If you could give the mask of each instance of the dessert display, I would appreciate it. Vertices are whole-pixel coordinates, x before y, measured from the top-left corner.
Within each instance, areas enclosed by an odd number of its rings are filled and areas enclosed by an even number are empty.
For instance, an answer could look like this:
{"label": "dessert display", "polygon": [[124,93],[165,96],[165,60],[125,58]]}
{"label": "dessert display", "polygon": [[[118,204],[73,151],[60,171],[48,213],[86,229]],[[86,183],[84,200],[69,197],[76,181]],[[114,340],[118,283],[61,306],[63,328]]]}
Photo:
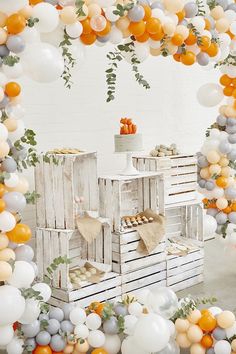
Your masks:
{"label": "dessert display", "polygon": [[147,224],[154,221],[153,217],[149,217],[138,215],[137,216],[123,217],[121,223],[123,228],[125,229],[139,226],[140,225]]}
{"label": "dessert display", "polygon": [[128,118],[121,118],[120,123],[121,123],[120,130],[120,134],[118,134],[114,136],[115,146],[115,152],[129,152],[142,151],[143,149],[142,136],[141,134],[137,134],[137,127],[134,123],[133,125],[132,119]]}
{"label": "dessert display", "polygon": [[158,145],[150,152],[150,156],[155,157],[161,157],[170,156],[179,155],[179,152],[177,148],[177,145],[173,143],[169,146],[163,144],[159,145]]}

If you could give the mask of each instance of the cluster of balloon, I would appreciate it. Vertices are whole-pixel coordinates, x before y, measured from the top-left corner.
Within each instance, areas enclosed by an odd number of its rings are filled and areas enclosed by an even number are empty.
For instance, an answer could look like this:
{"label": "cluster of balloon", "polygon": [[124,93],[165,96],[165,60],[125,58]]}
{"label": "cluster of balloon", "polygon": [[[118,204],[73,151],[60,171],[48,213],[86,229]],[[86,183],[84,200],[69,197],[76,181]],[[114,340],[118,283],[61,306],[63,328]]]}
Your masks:
{"label": "cluster of balloon", "polygon": [[212,307],[207,310],[207,309],[201,311],[197,309],[193,310],[186,318],[178,318],[175,323],[177,334],[176,340],[181,348],[190,348],[190,354],[230,354],[236,352],[236,341],[234,338],[236,331],[236,326],[235,315],[229,311],[223,311],[217,307]]}

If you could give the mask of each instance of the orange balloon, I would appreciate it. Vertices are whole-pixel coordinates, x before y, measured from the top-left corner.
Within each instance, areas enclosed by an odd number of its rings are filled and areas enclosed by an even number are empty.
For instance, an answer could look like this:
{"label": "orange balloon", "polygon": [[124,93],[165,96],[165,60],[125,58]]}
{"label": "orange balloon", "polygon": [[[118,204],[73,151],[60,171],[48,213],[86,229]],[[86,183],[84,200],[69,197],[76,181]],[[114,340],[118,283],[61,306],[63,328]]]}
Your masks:
{"label": "orange balloon", "polygon": [[29,4],[31,5],[35,5],[44,1],[45,0],[29,0]]}
{"label": "orange balloon", "polygon": [[210,47],[211,43],[211,42],[210,38],[206,36],[202,36],[200,40],[199,46],[202,50],[206,50]]}
{"label": "orange balloon", "polygon": [[31,235],[31,230],[28,225],[24,224],[18,223],[13,230],[10,231],[6,233],[10,241],[16,243],[24,243],[30,240],[32,233]]}
{"label": "orange balloon", "polygon": [[52,351],[52,354],[63,354],[65,353],[61,351],[59,352]]}
{"label": "orange balloon", "polygon": [[155,34],[161,32],[162,28],[160,20],[156,18],[150,18],[146,23],[146,31],[150,34]]}
{"label": "orange balloon", "polygon": [[180,62],[181,58],[181,54],[177,53],[173,55],[174,60],[178,62]]}
{"label": "orange balloon", "polygon": [[108,354],[108,353],[105,349],[101,348],[97,348],[95,349],[90,353],[93,354]]}
{"label": "orange balloon", "polygon": [[219,50],[219,48],[217,44],[215,43],[211,43],[209,47],[206,51],[207,54],[211,57],[213,57],[217,55]]}
{"label": "orange balloon", "polygon": [[177,33],[172,37],[171,42],[176,46],[180,46],[184,43],[184,39],[182,35],[178,33]]}
{"label": "orange balloon", "polygon": [[108,20],[106,23],[106,25],[105,29],[99,32],[96,32],[96,34],[100,37],[106,36],[111,30],[111,24]]}
{"label": "orange balloon", "polygon": [[175,14],[179,17],[178,18],[179,22],[183,21],[185,17],[185,11],[183,10]]}
{"label": "orange balloon", "polygon": [[146,5],[142,5],[143,9],[144,7],[145,14],[143,20],[146,21],[150,19],[152,14],[152,8],[151,10],[150,6]]}
{"label": "orange balloon", "polygon": [[207,349],[212,347],[213,343],[213,340],[211,336],[209,335],[204,335],[201,341],[201,345],[205,348]]}
{"label": "orange balloon", "polygon": [[229,206],[224,209],[223,210],[224,213],[229,214],[232,210],[230,206]]}
{"label": "orange balloon", "polygon": [[149,34],[146,32],[144,32],[141,36],[137,36],[135,37],[138,42],[146,42],[149,38]]}
{"label": "orange balloon", "polygon": [[190,46],[196,44],[197,42],[197,38],[191,30],[189,34],[189,35],[185,41],[186,44]]}
{"label": "orange balloon", "polygon": [[219,82],[220,80],[220,84],[224,86],[228,86],[232,83],[232,79],[227,75],[225,74],[221,76]]}
{"label": "orange balloon", "polygon": [[232,96],[234,89],[234,87],[232,86],[226,86],[223,90],[224,95],[228,97]]}
{"label": "orange balloon", "polygon": [[232,79],[230,80],[232,80],[231,84],[235,87],[236,87],[236,79],[234,78]]}
{"label": "orange balloon", "polygon": [[52,350],[51,350],[50,346],[37,346],[33,352],[33,354],[52,354]]}
{"label": "orange balloon", "polygon": [[161,31],[154,34],[150,34],[150,38],[154,40],[155,41],[159,41],[164,37],[164,33],[162,29],[161,30]]}
{"label": "orange balloon", "polygon": [[196,56],[193,52],[189,51],[184,52],[186,53],[181,54],[181,62],[185,65],[189,66],[194,64],[196,60]]}
{"label": "orange balloon", "polygon": [[236,203],[232,203],[231,206],[231,210],[235,212],[236,210]]}
{"label": "orange balloon", "polygon": [[90,21],[87,17],[85,20],[81,21],[80,21],[83,27],[83,34],[89,34],[93,31],[90,25]]}
{"label": "orange balloon", "polygon": [[209,20],[208,19],[204,19],[205,21],[205,30],[210,30],[211,28],[211,24]]}
{"label": "orange balloon", "polygon": [[145,23],[142,19],[140,22],[132,22],[130,23],[128,28],[131,33],[136,36],[140,36],[144,34],[145,30]]}
{"label": "orange balloon", "polygon": [[2,199],[0,199],[0,212],[4,211],[6,206],[6,204],[4,200]]}
{"label": "orange balloon", "polygon": [[215,329],[217,325],[217,321],[216,320],[212,315],[205,313],[201,318],[198,323],[199,327],[204,331],[206,332],[210,332],[214,330]]}
{"label": "orange balloon", "polygon": [[96,41],[96,37],[97,38],[95,33],[93,32],[87,34],[83,34],[80,36],[80,40],[86,45],[91,45]]}
{"label": "orange balloon", "polygon": [[15,97],[19,95],[21,91],[21,88],[19,84],[15,82],[8,82],[5,87],[5,92],[7,96],[11,97]]}
{"label": "orange balloon", "polygon": [[217,186],[222,188],[226,188],[228,184],[228,181],[226,177],[221,176],[216,179],[216,184]]}
{"label": "orange balloon", "polygon": [[23,31],[26,26],[26,20],[24,16],[16,13],[17,14],[13,14],[7,18],[6,25],[7,29],[9,34],[17,34]]}
{"label": "orange balloon", "polygon": [[6,188],[4,184],[0,183],[0,197],[1,197],[7,192]]}

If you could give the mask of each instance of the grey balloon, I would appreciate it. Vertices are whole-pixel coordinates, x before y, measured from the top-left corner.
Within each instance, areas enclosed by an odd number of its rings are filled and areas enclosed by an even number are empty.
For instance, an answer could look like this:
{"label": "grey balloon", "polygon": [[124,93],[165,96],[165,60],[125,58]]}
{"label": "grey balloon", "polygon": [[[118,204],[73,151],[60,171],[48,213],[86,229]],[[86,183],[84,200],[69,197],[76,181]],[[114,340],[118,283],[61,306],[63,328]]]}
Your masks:
{"label": "grey balloon", "polygon": [[217,341],[226,339],[226,331],[223,329],[219,327],[217,327],[212,333],[212,335]]}
{"label": "grey balloon", "polygon": [[139,0],[138,3],[142,5],[149,5],[150,7],[150,2],[147,0]]}
{"label": "grey balloon", "polygon": [[26,206],[26,199],[24,195],[22,193],[18,192],[9,192],[4,194],[3,199],[5,201],[6,205],[6,209],[11,212],[19,212],[23,211]]}
{"label": "grey balloon", "polygon": [[232,134],[236,133],[236,125],[232,126],[228,125],[226,125],[226,129],[225,129],[228,134]]}
{"label": "grey balloon", "polygon": [[49,318],[51,319],[55,319],[60,322],[63,321],[64,317],[64,313],[63,313],[62,309],[58,308],[51,308],[49,312]]}
{"label": "grey balloon", "polygon": [[18,54],[16,53],[21,53],[25,48],[25,42],[23,38],[21,36],[17,35],[11,35],[13,36],[9,36],[6,43],[7,48],[12,52]]}
{"label": "grey balloon", "polygon": [[7,157],[1,164],[2,169],[6,172],[11,173],[15,172],[17,168],[17,164],[13,158],[9,157]]}
{"label": "grey balloon", "polygon": [[28,245],[21,245],[15,249],[16,260],[18,261],[22,261],[31,262],[34,257],[34,252],[32,248]]}
{"label": "grey balloon", "polygon": [[128,18],[133,22],[138,22],[142,20],[144,18],[145,12],[143,7],[139,5],[134,5],[132,9],[128,11]]}
{"label": "grey balloon", "polygon": [[192,18],[196,16],[198,12],[198,7],[195,2],[188,2],[190,3],[185,4],[184,8],[185,12],[185,17],[190,18]]}
{"label": "grey balloon", "polygon": [[198,54],[196,58],[197,58],[197,61],[199,65],[203,66],[207,66],[209,63],[210,59],[208,54],[206,53],[201,52],[201,53]]}
{"label": "grey balloon", "polygon": [[227,215],[225,213],[221,212],[219,212],[215,217],[216,220],[219,225],[222,225],[226,223],[227,221]]}
{"label": "grey balloon", "polygon": [[226,124],[226,117],[225,117],[221,115],[219,115],[216,120],[219,125],[221,126],[225,126]]}
{"label": "grey balloon", "polygon": [[211,216],[215,217],[218,212],[218,210],[213,208],[209,208],[208,210],[207,208],[207,215],[211,215]]}
{"label": "grey balloon", "polygon": [[128,310],[126,305],[120,303],[119,305],[119,303],[115,305],[114,308],[114,313],[115,311],[116,315],[121,316],[119,315],[124,316],[128,315]]}
{"label": "grey balloon", "polygon": [[188,24],[188,21],[185,19],[184,19],[178,24],[185,26],[189,25]]}
{"label": "grey balloon", "polygon": [[228,138],[229,143],[234,144],[236,143],[236,134],[230,134],[229,133]]}
{"label": "grey balloon", "polygon": [[206,182],[206,180],[202,179],[201,178],[198,182],[198,183],[201,188],[205,188]]}
{"label": "grey balloon", "polygon": [[116,317],[112,316],[110,318],[103,323],[103,329],[106,334],[115,334],[119,333],[118,319],[117,321]]}
{"label": "grey balloon", "polygon": [[54,6],[58,4],[58,1],[56,0],[45,0],[45,2],[50,4]]}
{"label": "grey balloon", "polygon": [[236,159],[236,149],[232,149],[231,152],[226,156],[230,159],[228,160],[235,161]]}
{"label": "grey balloon", "polygon": [[228,143],[230,142],[225,141],[221,141],[219,145],[219,151],[223,154],[227,154],[232,150],[232,146]]}
{"label": "grey balloon", "polygon": [[49,319],[48,322],[47,331],[52,335],[56,334],[56,332],[57,334],[60,328],[60,322],[58,320],[54,319]]}
{"label": "grey balloon", "polygon": [[14,251],[18,246],[19,245],[13,242],[9,242],[8,247],[9,248],[13,249]]}
{"label": "grey balloon", "polygon": [[222,225],[218,225],[216,231],[215,230],[216,234],[221,235],[222,233]]}
{"label": "grey balloon", "polygon": [[51,340],[51,335],[46,331],[41,331],[41,333],[40,331],[36,337],[36,341],[38,345],[45,346],[49,344]]}
{"label": "grey balloon", "polygon": [[40,331],[40,322],[39,320],[35,320],[33,323],[29,324],[23,324],[21,327],[22,330],[26,338],[32,338],[36,336]]}
{"label": "grey balloon", "polygon": [[236,125],[236,119],[234,118],[228,118],[227,121],[227,125],[233,126]]}
{"label": "grey balloon", "polygon": [[9,55],[10,52],[6,45],[0,45],[0,57],[4,57]]}
{"label": "grey balloon", "polygon": [[2,109],[6,107],[9,103],[10,101],[8,97],[9,96],[7,96],[5,94],[3,99],[0,103],[0,109]]}
{"label": "grey balloon", "polygon": [[236,12],[236,4],[234,3],[233,3],[229,5],[227,9],[230,10],[232,10]]}
{"label": "grey balloon", "polygon": [[70,313],[75,306],[73,303],[67,303],[63,305],[62,309],[64,314],[64,318],[65,320],[69,320],[69,317]]}
{"label": "grey balloon", "polygon": [[33,351],[36,347],[37,346],[36,342],[34,338],[29,338],[25,340],[25,345],[28,349],[29,347],[29,350]]}
{"label": "grey balloon", "polygon": [[29,263],[30,263],[33,268],[35,273],[35,277],[39,276],[38,275],[38,268],[35,262],[30,261]]}
{"label": "grey balloon", "polygon": [[231,186],[225,189],[225,197],[230,200],[231,199],[236,199],[236,188],[235,188]]}
{"label": "grey balloon", "polygon": [[25,147],[20,150],[16,149],[14,146],[11,148],[11,152],[12,154],[14,159],[18,160],[22,160],[21,161],[25,159],[27,156],[27,148],[25,148]]}
{"label": "grey balloon", "polygon": [[229,221],[234,224],[236,224],[236,212],[232,212],[228,214]]}
{"label": "grey balloon", "polygon": [[74,328],[73,324],[68,320],[63,320],[65,321],[62,321],[60,325],[61,331],[68,334],[73,332]]}
{"label": "grey balloon", "polygon": [[157,8],[163,10],[164,10],[164,6],[161,2],[157,1],[156,1],[152,3],[151,8],[153,9]]}
{"label": "grey balloon", "polygon": [[201,155],[203,156],[201,156],[198,158],[198,162],[197,162],[199,167],[201,168],[208,167],[209,163],[205,156]]}
{"label": "grey balloon", "polygon": [[228,5],[228,0],[218,0],[215,2],[225,10],[227,9]]}
{"label": "grey balloon", "polygon": [[51,349],[54,351],[58,352],[64,350],[65,346],[66,346],[66,342],[60,335],[56,334],[57,335],[52,336],[50,344]]}
{"label": "grey balloon", "polygon": [[101,37],[98,36],[97,39],[97,41],[101,43],[105,43],[109,41],[110,40],[110,36],[108,33],[108,35]]}
{"label": "grey balloon", "polygon": [[215,183],[212,181],[207,181],[205,185],[205,187],[208,191],[212,191],[215,187]]}
{"label": "grey balloon", "polygon": [[209,348],[206,352],[206,354],[215,354],[214,348]]}

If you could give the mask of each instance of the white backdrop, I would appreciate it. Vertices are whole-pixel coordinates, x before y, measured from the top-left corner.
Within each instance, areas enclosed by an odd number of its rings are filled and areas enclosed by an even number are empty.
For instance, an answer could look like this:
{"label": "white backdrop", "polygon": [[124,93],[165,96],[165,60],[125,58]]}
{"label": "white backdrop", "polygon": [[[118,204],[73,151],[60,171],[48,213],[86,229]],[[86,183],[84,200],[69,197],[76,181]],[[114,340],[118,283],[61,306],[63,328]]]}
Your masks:
{"label": "white backdrop", "polygon": [[[124,116],[131,117],[138,124],[138,131],[143,134],[145,150],[149,151],[157,144],[177,143],[182,152],[194,152],[199,149],[203,141],[206,128],[213,122],[217,114],[217,108],[212,109],[201,107],[197,101],[196,96],[197,89],[203,84],[209,82],[217,82],[218,76],[215,71],[205,71],[198,65],[187,67],[175,62],[172,58],[151,57],[140,65],[140,69],[151,86],[151,89],[146,91],[135,82],[129,64],[125,62],[121,64],[118,73],[116,101],[109,103],[105,102],[106,97],[105,70],[107,66],[106,53],[113,47],[107,46],[101,48],[96,47],[86,48],[85,57],[83,61],[79,63],[73,73],[74,84],[71,90],[64,88],[62,80],[49,85],[43,85],[24,79],[24,92],[23,97],[26,108],[25,122],[27,127],[34,129],[37,134],[38,146],[38,151],[46,151],[51,148],[72,147],[88,150],[98,151],[98,161],[99,173],[114,172],[120,169],[123,163],[123,156],[113,154],[113,135],[119,131],[119,119]],[[34,208],[30,207],[26,210],[25,220],[32,225],[33,221]],[[32,182],[33,171],[28,171],[29,178]]]}

